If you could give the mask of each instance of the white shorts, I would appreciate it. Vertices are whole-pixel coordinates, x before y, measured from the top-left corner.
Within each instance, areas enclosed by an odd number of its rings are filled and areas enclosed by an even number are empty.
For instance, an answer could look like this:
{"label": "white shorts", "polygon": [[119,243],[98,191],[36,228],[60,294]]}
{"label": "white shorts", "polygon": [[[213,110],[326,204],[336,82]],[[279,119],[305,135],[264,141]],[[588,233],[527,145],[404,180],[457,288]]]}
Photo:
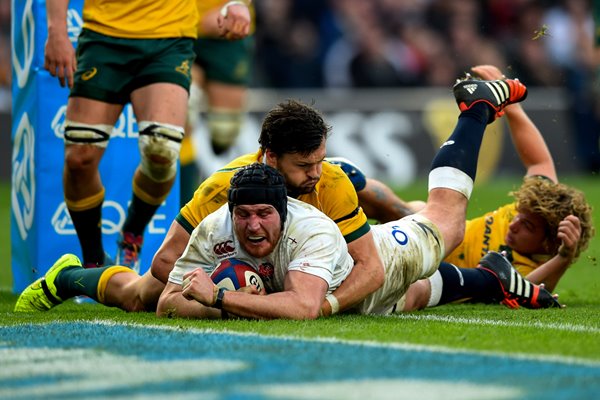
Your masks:
{"label": "white shorts", "polygon": [[360,314],[387,314],[393,311],[394,306],[404,295],[411,284],[420,279],[427,278],[435,272],[443,258],[445,248],[441,234],[435,225],[425,217],[416,214],[382,225],[374,225],[372,229],[375,242],[385,268],[385,282],[381,288],[367,297],[358,307]]}

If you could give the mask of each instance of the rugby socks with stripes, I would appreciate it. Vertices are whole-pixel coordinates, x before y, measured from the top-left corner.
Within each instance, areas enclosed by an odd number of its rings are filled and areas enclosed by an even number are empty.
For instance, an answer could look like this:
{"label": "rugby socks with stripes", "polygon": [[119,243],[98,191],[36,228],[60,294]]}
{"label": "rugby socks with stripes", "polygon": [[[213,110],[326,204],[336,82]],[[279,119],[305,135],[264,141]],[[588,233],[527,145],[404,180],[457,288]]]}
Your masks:
{"label": "rugby socks with stripes", "polygon": [[503,296],[501,289],[498,284],[497,278],[491,273],[485,270],[478,268],[459,268],[450,263],[442,262],[438,269],[439,273],[434,274],[429,280],[431,285],[431,295],[427,306],[430,307],[441,305],[453,302],[468,301],[488,303],[501,300]]}

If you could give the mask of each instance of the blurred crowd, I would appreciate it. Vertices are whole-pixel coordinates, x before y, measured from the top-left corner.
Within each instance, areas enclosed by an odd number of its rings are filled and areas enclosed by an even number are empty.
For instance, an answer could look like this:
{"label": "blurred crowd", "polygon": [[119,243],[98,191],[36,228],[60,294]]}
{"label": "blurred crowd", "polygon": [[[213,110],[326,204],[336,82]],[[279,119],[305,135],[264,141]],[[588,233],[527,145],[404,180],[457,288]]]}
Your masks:
{"label": "blurred crowd", "polygon": [[447,86],[473,65],[485,63],[496,65],[531,86],[549,86],[578,85],[574,81],[585,81],[594,69],[594,24],[591,12],[591,0],[364,0],[256,0],[257,18],[256,43],[256,87],[374,87]]}
{"label": "blurred crowd", "polygon": [[576,152],[582,168],[595,174],[600,174],[600,47],[595,47],[595,28],[592,6],[598,15],[600,6],[588,0],[278,0],[256,0],[257,17],[255,86],[282,88],[370,88],[377,87],[450,86],[472,66],[480,64],[495,64],[510,77],[517,77],[529,86],[563,87],[570,117]]}
{"label": "blurred crowd", "polygon": [[[303,88],[448,86],[476,64],[495,64],[510,77],[517,77],[530,86],[560,86],[566,89],[578,145],[584,153],[597,148],[600,129],[600,111],[593,110],[599,95],[594,96],[593,88],[598,72],[600,50],[594,47],[594,21],[592,15],[592,0],[254,0],[256,11],[256,55],[252,87]],[[10,110],[10,0],[0,0],[0,110]],[[596,151],[586,163],[586,169],[600,172],[600,154]]]}

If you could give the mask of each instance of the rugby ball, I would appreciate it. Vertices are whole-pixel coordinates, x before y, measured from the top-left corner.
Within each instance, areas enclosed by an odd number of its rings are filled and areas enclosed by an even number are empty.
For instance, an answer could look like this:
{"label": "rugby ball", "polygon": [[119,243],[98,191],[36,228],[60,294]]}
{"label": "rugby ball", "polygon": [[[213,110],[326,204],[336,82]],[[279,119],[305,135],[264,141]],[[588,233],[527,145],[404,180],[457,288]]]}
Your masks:
{"label": "rugby ball", "polygon": [[262,280],[254,268],[245,262],[235,258],[229,258],[222,261],[212,273],[211,278],[217,286],[230,290],[236,290],[242,287],[252,285],[256,286],[258,290],[263,290],[264,285]]}

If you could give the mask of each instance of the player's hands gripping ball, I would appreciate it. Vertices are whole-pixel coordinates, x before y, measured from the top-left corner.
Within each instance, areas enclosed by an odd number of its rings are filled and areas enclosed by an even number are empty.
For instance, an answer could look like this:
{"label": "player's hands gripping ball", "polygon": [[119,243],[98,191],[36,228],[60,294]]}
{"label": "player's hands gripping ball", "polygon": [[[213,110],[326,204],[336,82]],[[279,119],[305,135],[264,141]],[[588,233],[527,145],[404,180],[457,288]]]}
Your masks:
{"label": "player's hands gripping ball", "polygon": [[257,294],[260,292],[265,293],[264,283],[259,275],[253,267],[245,262],[235,258],[230,258],[222,261],[211,275],[211,279],[218,287],[222,287],[228,290],[240,290],[249,293]]}

